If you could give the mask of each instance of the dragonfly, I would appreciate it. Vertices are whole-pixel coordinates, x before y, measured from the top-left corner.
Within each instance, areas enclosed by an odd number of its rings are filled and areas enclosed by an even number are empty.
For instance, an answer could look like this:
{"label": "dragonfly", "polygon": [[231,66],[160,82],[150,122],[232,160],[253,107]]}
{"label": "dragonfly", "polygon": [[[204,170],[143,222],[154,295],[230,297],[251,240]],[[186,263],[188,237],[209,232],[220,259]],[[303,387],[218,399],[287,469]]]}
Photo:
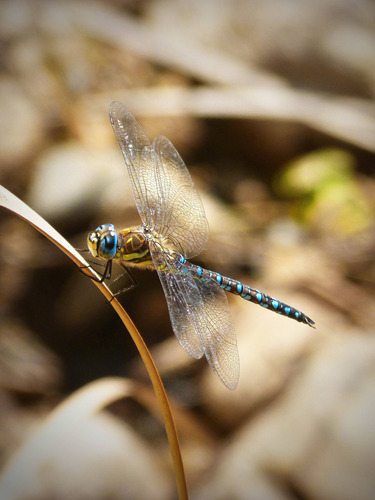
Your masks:
{"label": "dragonfly", "polygon": [[252,287],[192,263],[187,260],[200,254],[205,248],[209,234],[209,226],[199,194],[183,161],[176,149],[166,137],[157,136],[151,144],[141,127],[124,105],[118,102],[112,102],[109,113],[111,124],[123,155],[130,179],[135,202],[142,224],[117,230],[112,223],[103,224],[89,234],[87,240],[88,248],[92,255],[106,262],[101,282],[110,277],[114,260],[125,268],[132,267],[156,270],[160,279],[167,303],[173,331],[184,350],[192,357],[198,359],[204,355],[213,371],[227,388],[234,390],[239,383],[240,363],[234,326],[225,292],[229,292],[277,313],[312,327],[316,324],[302,312]]}

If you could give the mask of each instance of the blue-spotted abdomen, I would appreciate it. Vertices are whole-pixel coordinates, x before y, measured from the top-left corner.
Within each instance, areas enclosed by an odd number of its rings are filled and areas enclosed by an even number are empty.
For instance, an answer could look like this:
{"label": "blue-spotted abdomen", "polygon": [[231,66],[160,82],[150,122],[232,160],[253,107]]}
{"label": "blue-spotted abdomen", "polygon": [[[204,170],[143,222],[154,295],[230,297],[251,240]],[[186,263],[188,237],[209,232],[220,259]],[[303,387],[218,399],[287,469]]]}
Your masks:
{"label": "blue-spotted abdomen", "polygon": [[228,278],[216,272],[210,271],[190,263],[181,255],[178,257],[178,263],[183,268],[183,272],[194,275],[197,279],[210,280],[228,292],[238,295],[244,299],[259,305],[267,309],[300,322],[304,323],[314,328],[314,321],[300,311],[282,302],[277,299],[249,286],[245,285],[239,281]]}

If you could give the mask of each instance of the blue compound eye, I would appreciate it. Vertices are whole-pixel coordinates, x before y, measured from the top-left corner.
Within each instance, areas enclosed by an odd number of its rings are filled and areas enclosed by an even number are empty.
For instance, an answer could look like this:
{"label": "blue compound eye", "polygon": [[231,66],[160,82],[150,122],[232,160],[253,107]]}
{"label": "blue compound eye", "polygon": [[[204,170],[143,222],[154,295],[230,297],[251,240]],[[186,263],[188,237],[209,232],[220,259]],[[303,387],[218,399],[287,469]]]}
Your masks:
{"label": "blue compound eye", "polygon": [[107,234],[101,239],[100,246],[100,253],[103,258],[105,258],[109,259],[114,258],[116,253],[117,247],[117,235],[115,232],[111,232]]}

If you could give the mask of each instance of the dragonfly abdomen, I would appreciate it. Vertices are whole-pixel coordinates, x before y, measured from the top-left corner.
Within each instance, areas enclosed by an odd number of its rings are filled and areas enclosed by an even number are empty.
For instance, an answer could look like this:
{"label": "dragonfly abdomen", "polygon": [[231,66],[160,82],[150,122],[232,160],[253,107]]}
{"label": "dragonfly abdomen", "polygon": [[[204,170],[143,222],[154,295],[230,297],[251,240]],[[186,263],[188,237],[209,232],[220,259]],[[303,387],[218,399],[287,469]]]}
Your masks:
{"label": "dragonfly abdomen", "polygon": [[219,273],[205,269],[199,266],[190,263],[181,255],[179,259],[179,262],[186,272],[190,273],[195,277],[204,280],[210,280],[216,283],[227,292],[237,295],[248,301],[252,302],[284,316],[306,324],[312,327],[315,323],[302,312],[282,302],[275,298],[247,285],[245,285],[241,282],[224,276]]}

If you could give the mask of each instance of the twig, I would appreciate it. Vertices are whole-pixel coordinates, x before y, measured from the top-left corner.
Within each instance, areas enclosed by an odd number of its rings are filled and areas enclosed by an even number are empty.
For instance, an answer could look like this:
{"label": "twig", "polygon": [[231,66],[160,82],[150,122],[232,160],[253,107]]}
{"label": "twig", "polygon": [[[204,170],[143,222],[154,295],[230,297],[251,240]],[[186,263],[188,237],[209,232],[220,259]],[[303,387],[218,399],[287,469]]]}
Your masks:
{"label": "twig", "polygon": [[[155,393],[159,403],[171,451],[175,473],[179,497],[182,500],[188,500],[188,494],[186,481],[179,442],[176,427],[167,396],[159,374],[150,353],[139,332],[126,312],[105,284],[92,280],[108,300],[123,322],[135,343],[147,370],[154,388]],[[26,221],[45,236],[63,251],[77,266],[81,266],[90,277],[98,278],[98,276],[78,252],[51,226],[41,217],[23,202],[3,187],[0,184],[0,205],[14,213]]]}

